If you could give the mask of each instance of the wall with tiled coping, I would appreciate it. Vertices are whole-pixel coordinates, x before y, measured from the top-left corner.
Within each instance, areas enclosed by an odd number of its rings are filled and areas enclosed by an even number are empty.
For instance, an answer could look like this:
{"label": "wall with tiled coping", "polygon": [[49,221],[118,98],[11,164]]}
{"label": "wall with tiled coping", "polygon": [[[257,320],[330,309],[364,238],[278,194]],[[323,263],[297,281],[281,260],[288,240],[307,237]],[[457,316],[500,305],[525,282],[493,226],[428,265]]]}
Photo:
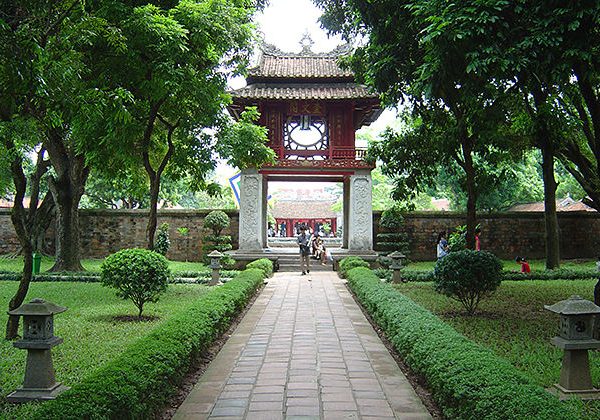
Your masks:
{"label": "wall with tiled coping", "polygon": [[[147,211],[143,210],[80,210],[82,256],[86,258],[101,258],[120,249],[130,247],[144,247]],[[478,214],[478,221],[482,227],[481,243],[483,249],[489,249],[503,258],[513,258],[517,255],[524,255],[530,258],[544,258],[544,213],[532,212],[510,212],[512,213]],[[600,253],[600,214],[595,212],[563,212],[558,215],[560,229],[561,253],[562,258],[596,258]],[[160,210],[158,223],[168,222],[170,229],[171,246],[168,257],[175,260],[198,260],[204,232],[202,227],[204,218],[210,210]],[[464,223],[464,214],[445,212],[414,212],[406,215],[404,231],[408,234],[411,244],[410,257],[415,260],[429,260],[435,258],[435,241],[440,230],[449,229]],[[10,218],[10,209],[0,209],[0,255],[18,250],[19,246]],[[238,240],[238,211],[228,210],[232,226],[222,233],[230,234],[236,248]],[[50,229],[47,236],[47,250],[52,252],[54,231]],[[378,223],[381,213],[374,212],[374,233],[378,233]],[[177,230],[181,226],[189,229],[188,236],[182,236]]]}

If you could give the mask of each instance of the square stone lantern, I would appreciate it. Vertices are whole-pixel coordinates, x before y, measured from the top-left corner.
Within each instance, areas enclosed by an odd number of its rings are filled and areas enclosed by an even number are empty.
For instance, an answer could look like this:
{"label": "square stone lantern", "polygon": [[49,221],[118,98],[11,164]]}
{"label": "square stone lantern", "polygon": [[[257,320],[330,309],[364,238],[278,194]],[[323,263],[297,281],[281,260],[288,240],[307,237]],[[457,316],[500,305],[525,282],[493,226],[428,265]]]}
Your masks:
{"label": "square stone lantern", "polygon": [[560,397],[565,398],[574,394],[583,399],[600,399],[600,390],[593,389],[589,365],[588,350],[600,348],[600,340],[594,339],[595,326],[600,309],[597,305],[574,294],[569,299],[561,301],[553,305],[545,305],[545,309],[560,315],[559,335],[551,339],[552,344],[563,350],[564,354],[559,383],[554,385]]}
{"label": "square stone lantern", "polygon": [[395,251],[387,255],[392,260],[390,266],[390,267],[393,270],[392,281],[394,283],[406,282],[401,278],[402,261],[407,257],[399,251]]}
{"label": "square stone lantern", "polygon": [[51,349],[63,342],[62,338],[54,336],[54,315],[65,311],[67,309],[41,299],[34,299],[30,302],[24,304],[12,311],[7,312],[10,316],[23,316],[23,339],[13,343],[14,347],[28,350],[23,386],[6,397],[11,402],[25,402],[35,400],[45,400],[54,399],[61,392],[68,388],[56,382],[51,353]]}
{"label": "square stone lantern", "polygon": [[212,270],[211,276],[211,280],[209,283],[210,286],[214,286],[219,282],[220,278],[220,267],[221,269],[220,260],[225,255],[215,249],[207,255],[210,259],[210,267]]}

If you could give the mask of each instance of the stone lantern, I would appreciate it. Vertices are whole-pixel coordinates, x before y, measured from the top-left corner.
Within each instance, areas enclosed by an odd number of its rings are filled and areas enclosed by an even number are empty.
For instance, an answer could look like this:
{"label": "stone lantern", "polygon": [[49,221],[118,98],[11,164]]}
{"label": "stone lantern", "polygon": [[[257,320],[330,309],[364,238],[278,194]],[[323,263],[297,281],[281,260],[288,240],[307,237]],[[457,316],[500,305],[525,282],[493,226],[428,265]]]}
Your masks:
{"label": "stone lantern", "polygon": [[584,399],[600,399],[600,391],[593,388],[591,378],[588,354],[588,349],[600,349],[600,340],[594,339],[595,324],[597,315],[600,314],[600,307],[589,301],[574,295],[568,299],[549,306],[545,304],[545,309],[560,315],[559,335],[550,340],[553,344],[564,351],[563,359],[559,383],[554,385],[558,391],[559,397],[563,398],[574,395]]}
{"label": "stone lantern", "polygon": [[398,283],[404,281],[401,276],[402,262],[406,257],[405,255],[398,251],[394,251],[387,256],[392,260],[390,267],[393,271],[392,280],[393,283]]}
{"label": "stone lantern", "polygon": [[214,286],[219,282],[220,278],[220,270],[221,266],[220,263],[220,259],[225,255],[220,252],[214,249],[213,251],[207,255],[210,259],[210,267],[212,270],[212,277],[209,283],[210,286]]}
{"label": "stone lantern", "polygon": [[33,400],[47,400],[54,399],[60,393],[68,388],[55,381],[55,376],[51,354],[52,347],[62,343],[62,338],[54,336],[53,321],[54,314],[63,313],[67,309],[41,299],[34,299],[7,313],[10,315],[23,317],[23,339],[13,343],[14,347],[28,350],[23,386],[6,397],[11,402],[25,402]]}

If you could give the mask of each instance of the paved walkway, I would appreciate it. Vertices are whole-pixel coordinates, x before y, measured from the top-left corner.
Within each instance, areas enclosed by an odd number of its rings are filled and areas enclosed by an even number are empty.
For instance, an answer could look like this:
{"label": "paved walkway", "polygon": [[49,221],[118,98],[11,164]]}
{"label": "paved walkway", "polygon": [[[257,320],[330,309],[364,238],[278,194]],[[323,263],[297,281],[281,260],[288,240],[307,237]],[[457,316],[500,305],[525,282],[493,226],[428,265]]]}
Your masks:
{"label": "paved walkway", "polygon": [[332,272],[318,272],[304,276],[294,273],[278,273],[270,281],[230,338],[178,410],[174,419],[293,419],[427,419],[431,418],[413,389],[364,316],[341,280]]}

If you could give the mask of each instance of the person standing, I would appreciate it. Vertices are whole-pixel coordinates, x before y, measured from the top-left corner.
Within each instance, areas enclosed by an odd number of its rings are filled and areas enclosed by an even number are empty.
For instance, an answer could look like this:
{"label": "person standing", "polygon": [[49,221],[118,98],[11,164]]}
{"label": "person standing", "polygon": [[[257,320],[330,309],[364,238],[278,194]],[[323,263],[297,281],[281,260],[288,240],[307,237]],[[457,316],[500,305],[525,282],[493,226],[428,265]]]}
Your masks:
{"label": "person standing", "polygon": [[305,226],[301,224],[300,230],[300,234],[297,239],[299,247],[300,253],[300,266],[301,264],[302,275],[305,275],[310,272],[310,246],[311,240],[310,235],[307,235]]}
{"label": "person standing", "polygon": [[475,230],[475,249],[476,251],[480,251],[481,249],[480,238],[481,230],[478,226]]}

